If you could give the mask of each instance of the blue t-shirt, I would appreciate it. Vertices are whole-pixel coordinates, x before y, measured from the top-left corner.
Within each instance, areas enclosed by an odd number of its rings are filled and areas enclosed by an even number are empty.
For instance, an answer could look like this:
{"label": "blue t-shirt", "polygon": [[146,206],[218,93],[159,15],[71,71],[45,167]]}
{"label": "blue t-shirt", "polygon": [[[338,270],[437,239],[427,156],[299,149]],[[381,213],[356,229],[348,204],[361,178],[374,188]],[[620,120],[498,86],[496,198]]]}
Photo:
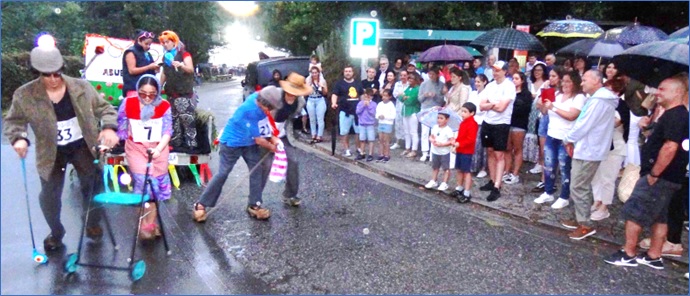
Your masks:
{"label": "blue t-shirt", "polygon": [[267,117],[256,101],[259,92],[255,92],[247,98],[245,102],[236,110],[226,125],[220,138],[219,142],[230,147],[243,147],[255,145],[255,138],[262,136],[261,129],[267,130],[270,135],[270,125],[268,125]]}

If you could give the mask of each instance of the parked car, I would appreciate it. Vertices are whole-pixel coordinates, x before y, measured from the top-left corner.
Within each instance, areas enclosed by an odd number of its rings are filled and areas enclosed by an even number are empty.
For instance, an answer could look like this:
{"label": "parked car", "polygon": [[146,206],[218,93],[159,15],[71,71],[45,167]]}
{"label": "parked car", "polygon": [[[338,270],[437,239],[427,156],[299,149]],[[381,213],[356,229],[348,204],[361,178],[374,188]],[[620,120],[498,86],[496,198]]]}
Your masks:
{"label": "parked car", "polygon": [[254,92],[259,90],[267,85],[272,77],[272,72],[276,69],[280,71],[285,78],[290,72],[295,72],[306,77],[309,75],[309,62],[310,58],[306,56],[301,57],[287,57],[266,59],[250,63],[247,67],[244,80],[240,83],[243,87],[243,100]]}

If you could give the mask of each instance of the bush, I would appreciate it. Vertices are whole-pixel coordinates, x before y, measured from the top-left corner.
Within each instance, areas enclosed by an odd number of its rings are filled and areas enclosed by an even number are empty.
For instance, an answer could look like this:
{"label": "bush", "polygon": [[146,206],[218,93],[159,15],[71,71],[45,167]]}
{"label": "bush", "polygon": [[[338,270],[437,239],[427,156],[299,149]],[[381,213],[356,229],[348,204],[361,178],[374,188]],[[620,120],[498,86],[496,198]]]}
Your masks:
{"label": "bush", "polygon": [[[2,111],[7,110],[11,104],[12,96],[15,90],[24,84],[36,79],[37,75],[30,66],[29,52],[18,53],[2,54],[2,102]],[[80,77],[79,70],[84,69],[84,59],[80,56],[64,56],[65,66],[65,74],[72,77]]]}

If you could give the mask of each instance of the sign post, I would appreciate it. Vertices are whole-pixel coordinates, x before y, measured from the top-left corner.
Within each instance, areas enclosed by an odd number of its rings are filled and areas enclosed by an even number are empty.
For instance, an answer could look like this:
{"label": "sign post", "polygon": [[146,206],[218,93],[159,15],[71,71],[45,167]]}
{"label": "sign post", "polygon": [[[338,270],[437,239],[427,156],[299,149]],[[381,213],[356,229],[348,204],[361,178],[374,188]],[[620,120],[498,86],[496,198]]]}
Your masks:
{"label": "sign post", "polygon": [[366,59],[371,58],[377,58],[379,51],[379,37],[380,33],[379,20],[372,18],[352,18],[350,24],[350,56],[353,58],[362,58],[361,67],[361,74],[362,80],[366,75]]}

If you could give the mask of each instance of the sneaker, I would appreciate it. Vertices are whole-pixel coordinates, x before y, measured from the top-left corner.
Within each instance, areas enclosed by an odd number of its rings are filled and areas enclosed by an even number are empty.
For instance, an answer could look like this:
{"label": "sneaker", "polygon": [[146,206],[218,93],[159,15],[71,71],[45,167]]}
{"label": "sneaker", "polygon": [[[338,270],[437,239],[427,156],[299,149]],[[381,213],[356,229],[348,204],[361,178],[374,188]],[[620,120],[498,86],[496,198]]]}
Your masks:
{"label": "sneaker", "polygon": [[541,204],[542,204],[546,202],[552,202],[556,199],[554,199],[553,195],[543,192],[538,198],[534,199],[534,203]]}
{"label": "sneaker", "polygon": [[462,191],[455,189],[456,190],[452,190],[454,191],[450,193],[450,196],[453,197],[458,198],[461,194],[462,196]]}
{"label": "sneaker", "polygon": [[386,158],[383,156],[379,156],[376,160],[376,162],[381,162]]}
{"label": "sneaker", "polygon": [[544,182],[540,182],[530,191],[533,193],[538,193],[545,192],[545,184]]}
{"label": "sneaker", "polygon": [[640,256],[636,257],[636,262],[639,264],[645,265],[658,270],[663,270],[664,268],[663,259],[660,257],[656,259],[652,259],[646,252]]}
{"label": "sneaker", "polygon": [[484,185],[479,188],[482,191],[492,191],[494,187],[495,189],[494,182],[492,180],[488,180],[490,181],[488,182]]}
{"label": "sneaker", "polygon": [[247,211],[251,217],[256,219],[259,220],[266,220],[271,217],[270,216],[270,210],[264,208],[260,206],[247,206]]}
{"label": "sneaker", "polygon": [[569,201],[568,199],[558,198],[551,206],[552,209],[561,209],[569,205]]}
{"label": "sneaker", "polygon": [[426,189],[431,189],[435,187],[437,187],[440,185],[434,180],[430,180],[425,186]]}
{"label": "sneaker", "polygon": [[466,196],[461,193],[458,197],[457,195],[457,201],[460,203],[467,203],[471,201],[471,196]]}
{"label": "sneaker", "polygon": [[101,227],[99,226],[93,226],[91,227],[87,227],[86,230],[86,236],[91,239],[94,240],[98,240],[102,238],[103,236],[103,231]]}
{"label": "sneaker", "polygon": [[684,277],[686,278],[684,279],[690,279],[690,273],[685,273]]}
{"label": "sneaker", "polygon": [[477,174],[478,179],[479,178],[483,178],[487,176],[487,175],[486,171],[483,170],[481,171]]}
{"label": "sneaker", "polygon": [[366,156],[365,154],[359,154],[359,152],[355,159],[358,160],[365,160]]}
{"label": "sneaker", "polygon": [[193,206],[193,220],[200,223],[206,221],[207,217],[207,213],[205,209],[200,209],[197,207],[201,204],[197,203],[195,203]]}
{"label": "sneaker", "polygon": [[541,174],[543,171],[543,167],[539,164],[537,162],[533,168],[528,171],[531,174]]}
{"label": "sneaker", "polygon": [[449,187],[446,182],[442,182],[438,187],[437,190],[442,191],[444,191],[448,189]]}
{"label": "sneaker", "polygon": [[491,192],[487,198],[487,201],[491,202],[495,201],[499,198],[501,197],[500,190],[500,189],[494,187],[494,188]]}
{"label": "sneaker", "polygon": [[508,178],[504,178],[503,182],[507,184],[514,184],[519,183],[520,180],[519,176],[515,176],[517,175],[510,174]]}
{"label": "sneaker", "polygon": [[385,156],[381,162],[383,163],[387,163],[390,159],[390,157],[386,156],[386,158]]}
{"label": "sneaker", "polygon": [[349,149],[347,149],[347,151],[346,149],[342,155],[346,157],[351,157],[352,155]]}
{"label": "sneaker", "polygon": [[416,157],[417,155],[418,154],[414,151],[412,151],[406,155],[407,158],[411,158],[412,159]]}
{"label": "sneaker", "polygon": [[359,148],[356,149],[358,155],[365,155],[365,153]]}
{"label": "sneaker", "polygon": [[301,199],[297,197],[293,197],[287,198],[283,197],[283,202],[288,205],[295,207],[299,206],[301,202]]}
{"label": "sneaker", "polygon": [[607,208],[603,210],[596,210],[593,212],[592,212],[590,216],[590,220],[594,221],[598,221],[603,220],[609,217],[610,217],[610,213]]}
{"label": "sneaker", "polygon": [[63,248],[64,246],[61,239],[58,239],[52,236],[52,234],[49,234],[44,240],[44,250],[47,252],[54,251]]}
{"label": "sneaker", "polygon": [[579,224],[575,221],[571,220],[562,220],[561,219],[560,224],[567,229],[573,229],[573,230],[578,228]]}
{"label": "sneaker", "polygon": [[578,228],[568,234],[568,235],[571,239],[580,240],[597,233],[595,229],[587,226],[581,225]]}
{"label": "sneaker", "polygon": [[366,162],[370,162],[374,160],[373,156],[369,155],[366,157]]}
{"label": "sneaker", "polygon": [[430,157],[429,157],[426,153],[422,155],[419,160],[422,162],[424,162],[428,161]]}
{"label": "sneaker", "polygon": [[511,173],[507,173],[502,176],[502,181],[504,181],[504,182],[508,179],[512,178],[513,176],[513,174]]}
{"label": "sneaker", "polygon": [[638,266],[637,257],[635,256],[628,256],[625,251],[621,249],[622,250],[619,250],[615,253],[607,257],[607,258],[603,260],[607,263],[618,266],[627,266],[634,267]]}
{"label": "sneaker", "polygon": [[410,153],[412,152],[408,150],[406,150],[404,151],[400,154],[401,156],[405,157]]}
{"label": "sneaker", "polygon": [[391,150],[399,149],[400,147],[400,146],[397,142],[395,143],[391,146],[390,147]]}

